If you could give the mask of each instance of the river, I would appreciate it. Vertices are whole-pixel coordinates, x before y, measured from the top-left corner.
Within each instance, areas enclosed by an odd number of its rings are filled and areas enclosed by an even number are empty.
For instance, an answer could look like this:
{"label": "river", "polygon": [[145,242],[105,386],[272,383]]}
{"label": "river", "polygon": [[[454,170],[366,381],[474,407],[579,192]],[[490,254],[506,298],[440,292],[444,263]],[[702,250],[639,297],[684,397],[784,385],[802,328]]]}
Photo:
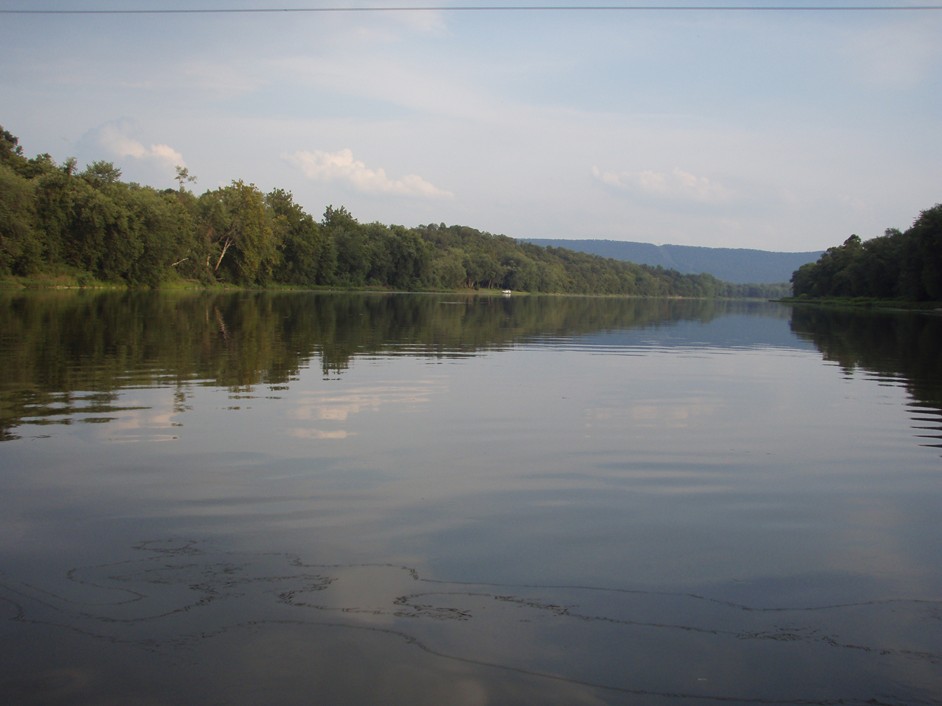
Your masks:
{"label": "river", "polygon": [[0,296],[0,696],[5,703],[30,704],[762,704],[941,704],[942,686],[942,317],[923,313],[856,312],[765,303],[510,296],[259,293],[211,294],[41,292]]}

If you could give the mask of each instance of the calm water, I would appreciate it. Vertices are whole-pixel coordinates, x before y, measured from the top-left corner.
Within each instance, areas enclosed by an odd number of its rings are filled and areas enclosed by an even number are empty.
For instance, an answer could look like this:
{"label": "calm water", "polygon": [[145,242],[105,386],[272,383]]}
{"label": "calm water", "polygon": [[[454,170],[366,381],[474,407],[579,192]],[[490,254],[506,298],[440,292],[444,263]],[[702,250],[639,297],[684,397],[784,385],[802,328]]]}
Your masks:
{"label": "calm water", "polygon": [[757,304],[549,298],[478,299],[416,295],[85,295],[47,293],[0,298],[0,702],[20,704],[775,704],[942,704],[942,317],[922,314],[862,314]]}

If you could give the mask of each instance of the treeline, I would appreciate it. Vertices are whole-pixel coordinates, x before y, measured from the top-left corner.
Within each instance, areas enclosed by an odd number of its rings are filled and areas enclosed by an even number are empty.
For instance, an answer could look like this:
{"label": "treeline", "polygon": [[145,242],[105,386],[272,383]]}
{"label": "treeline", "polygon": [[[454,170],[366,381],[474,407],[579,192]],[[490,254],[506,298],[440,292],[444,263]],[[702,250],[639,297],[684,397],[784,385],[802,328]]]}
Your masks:
{"label": "treeline", "polygon": [[79,171],[73,158],[59,165],[46,153],[27,159],[16,137],[0,127],[0,274],[23,276],[69,272],[82,280],[119,283],[135,287],[156,287],[177,280],[264,287],[277,284],[304,287],[372,287],[403,290],[505,289],[534,292],[699,297],[767,297],[785,294],[774,287],[728,284],[708,275],[684,275],[672,270],[617,261],[558,248],[545,248],[462,226],[430,225],[411,227],[358,222],[345,208],[328,206],[320,221],[305,212],[285,189],[262,193],[255,185],[241,181],[196,195],[188,187],[194,180],[185,168],[177,167],[178,188],[162,190],[122,181],[119,168],[100,160]]}
{"label": "treeline", "polygon": [[909,230],[888,229],[883,236],[864,241],[857,235],[852,235],[840,246],[829,248],[816,262],[807,264],[795,271],[791,278],[793,293],[795,297],[861,297],[922,302],[929,301],[942,301],[942,203],[922,212]]}

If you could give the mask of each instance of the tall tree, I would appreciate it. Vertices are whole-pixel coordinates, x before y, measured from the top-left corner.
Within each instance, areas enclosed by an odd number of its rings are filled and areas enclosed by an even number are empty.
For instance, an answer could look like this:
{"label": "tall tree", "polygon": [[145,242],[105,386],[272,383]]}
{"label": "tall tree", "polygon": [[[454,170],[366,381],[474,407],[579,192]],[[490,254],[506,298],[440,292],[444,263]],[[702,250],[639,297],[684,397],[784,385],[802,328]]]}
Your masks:
{"label": "tall tree", "polygon": [[338,283],[350,286],[364,286],[367,282],[367,277],[372,265],[372,254],[370,244],[361,226],[345,207],[327,206],[322,221],[322,227],[329,239],[333,242],[336,254],[336,278]]}
{"label": "tall tree", "polygon": [[33,184],[4,163],[0,163],[0,272],[10,273],[18,275],[26,275],[36,270],[40,263],[42,252],[42,244],[36,229],[35,214],[35,197]]}
{"label": "tall tree", "polygon": [[840,246],[829,248],[816,262],[806,264],[793,273],[791,282],[794,296],[811,297],[853,297],[898,298],[913,301],[942,301],[942,203],[921,213],[910,229],[903,233],[896,229],[887,229],[883,236],[866,241],[853,234]]}
{"label": "tall tree", "polygon": [[201,227],[203,233],[206,258],[205,263],[217,278],[245,285],[263,285],[269,283],[278,255],[277,246],[263,195],[254,184],[247,184],[239,180],[228,186],[204,194],[200,197]]}
{"label": "tall tree", "polygon": [[291,193],[281,189],[275,189],[264,197],[270,213],[275,240],[279,245],[280,255],[275,277],[277,281],[298,285],[319,285],[328,284],[332,281],[336,259],[331,242],[321,226],[295,202]]}
{"label": "tall tree", "polygon": [[906,234],[912,253],[909,261],[914,270],[912,278],[918,282],[917,297],[922,300],[935,301],[942,301],[942,204],[938,204],[934,207],[923,211]]}

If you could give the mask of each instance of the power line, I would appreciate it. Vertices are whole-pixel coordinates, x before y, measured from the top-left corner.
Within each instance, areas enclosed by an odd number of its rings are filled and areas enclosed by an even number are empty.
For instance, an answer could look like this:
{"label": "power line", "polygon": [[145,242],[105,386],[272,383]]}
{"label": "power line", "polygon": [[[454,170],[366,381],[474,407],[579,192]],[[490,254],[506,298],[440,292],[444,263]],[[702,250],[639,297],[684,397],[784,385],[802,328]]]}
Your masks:
{"label": "power line", "polygon": [[942,11],[942,5],[857,5],[853,6],[821,5],[798,6],[790,5],[769,6],[753,5],[655,5],[633,6],[611,5],[503,5],[461,6],[342,6],[320,7],[268,8],[103,9],[0,9],[0,14],[39,15],[146,15],[169,14],[264,14],[291,13],[379,13],[402,12],[784,12],[887,12]]}

